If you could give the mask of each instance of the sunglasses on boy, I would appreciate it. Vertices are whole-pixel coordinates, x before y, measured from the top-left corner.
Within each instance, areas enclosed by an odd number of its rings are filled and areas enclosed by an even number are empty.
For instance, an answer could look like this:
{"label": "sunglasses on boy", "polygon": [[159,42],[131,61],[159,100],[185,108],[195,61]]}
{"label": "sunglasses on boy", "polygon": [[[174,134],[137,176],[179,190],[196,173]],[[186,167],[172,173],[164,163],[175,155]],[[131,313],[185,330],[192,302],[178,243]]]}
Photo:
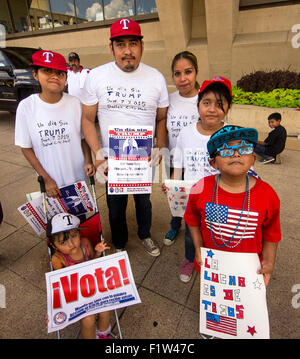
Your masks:
{"label": "sunglasses on boy", "polygon": [[254,148],[252,143],[247,143],[243,140],[240,145],[230,146],[225,143],[222,147],[218,148],[217,147],[216,156],[219,156],[223,158],[226,157],[231,157],[234,155],[235,151],[237,151],[239,155],[248,155],[253,153],[254,152]]}

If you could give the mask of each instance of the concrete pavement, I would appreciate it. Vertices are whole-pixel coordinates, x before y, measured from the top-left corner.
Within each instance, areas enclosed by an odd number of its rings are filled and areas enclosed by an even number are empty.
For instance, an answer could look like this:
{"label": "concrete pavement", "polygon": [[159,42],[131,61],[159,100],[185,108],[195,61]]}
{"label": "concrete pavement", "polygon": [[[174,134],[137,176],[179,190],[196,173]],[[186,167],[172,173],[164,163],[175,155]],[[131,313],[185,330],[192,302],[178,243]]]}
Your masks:
{"label": "concrete pavement", "polygon": [[[4,221],[0,227],[0,284],[6,288],[6,308],[0,308],[0,338],[55,338],[55,334],[48,335],[45,328],[46,296],[44,273],[49,271],[48,257],[44,238],[39,238],[18,212],[16,208],[25,202],[25,194],[39,190],[35,173],[23,157],[19,148],[14,146],[14,118],[5,112],[0,112],[0,198],[4,212]],[[131,197],[128,204],[129,241],[126,249],[129,256],[134,276],[142,303],[118,311],[123,338],[127,339],[144,338],[185,339],[199,339],[199,276],[194,273],[192,280],[186,285],[179,280],[178,271],[184,257],[184,228],[180,232],[179,238],[172,247],[163,246],[163,236],[169,228],[170,213],[166,197],[161,193],[161,184],[154,184],[152,198],[153,213],[152,236],[160,245],[161,255],[155,258],[146,253],[137,239],[134,204]],[[299,219],[300,205],[300,173],[299,169],[300,153],[290,145],[281,156],[282,165],[266,165],[256,164],[255,169],[262,178],[273,186],[281,200],[282,241],[279,246],[275,270],[267,291],[267,297],[270,321],[271,338],[300,338],[300,308],[296,309],[292,304],[293,293],[291,288],[296,284],[300,284],[300,223]],[[110,238],[104,184],[96,184],[96,190],[104,236],[108,241]],[[62,338],[73,338],[79,326],[75,324],[61,331]]]}

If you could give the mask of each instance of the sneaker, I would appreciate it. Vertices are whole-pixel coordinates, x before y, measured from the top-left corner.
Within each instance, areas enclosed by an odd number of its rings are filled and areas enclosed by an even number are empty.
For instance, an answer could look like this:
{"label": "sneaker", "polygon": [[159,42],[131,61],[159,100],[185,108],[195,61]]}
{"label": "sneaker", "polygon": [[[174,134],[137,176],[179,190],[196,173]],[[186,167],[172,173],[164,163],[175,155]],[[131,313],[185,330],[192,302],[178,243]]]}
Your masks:
{"label": "sneaker", "polygon": [[179,231],[174,229],[170,229],[166,234],[163,240],[163,243],[168,246],[172,245],[175,241],[176,236],[177,236]]}
{"label": "sneaker", "polygon": [[115,253],[117,253],[121,252],[125,250],[124,248],[116,248],[115,251]]}
{"label": "sneaker", "polygon": [[150,237],[141,241],[146,250],[150,255],[154,256],[158,256],[160,255],[160,251],[157,245],[153,242],[151,238]]}
{"label": "sneaker", "polygon": [[108,335],[97,333],[96,334],[96,339],[113,339],[113,335],[112,337],[111,333],[107,334]]}
{"label": "sneaker", "polygon": [[200,333],[201,337],[204,339],[214,339],[215,337],[211,335],[204,334]]}
{"label": "sneaker", "polygon": [[272,162],[276,161],[275,160],[275,158],[273,157],[267,157],[269,158],[265,158],[261,160],[260,159],[260,163],[265,164]]}
{"label": "sneaker", "polygon": [[189,282],[192,276],[194,268],[194,266],[193,262],[189,262],[189,261],[185,259],[181,267],[180,272],[180,280],[186,283]]}

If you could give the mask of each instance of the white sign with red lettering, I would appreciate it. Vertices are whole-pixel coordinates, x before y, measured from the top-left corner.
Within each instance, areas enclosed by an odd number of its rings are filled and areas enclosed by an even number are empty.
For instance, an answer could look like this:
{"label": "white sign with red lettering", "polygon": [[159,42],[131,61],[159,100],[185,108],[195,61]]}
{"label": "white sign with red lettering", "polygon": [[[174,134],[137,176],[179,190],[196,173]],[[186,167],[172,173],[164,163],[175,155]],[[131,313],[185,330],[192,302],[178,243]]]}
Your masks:
{"label": "white sign with red lettering", "polygon": [[106,256],[51,272],[46,273],[47,301],[47,309],[49,321],[48,326],[48,333],[62,329],[67,326],[76,322],[87,316],[136,304],[141,303],[141,301],[134,281],[128,256],[126,250],[122,252]]}
{"label": "white sign with red lettering", "polygon": [[206,248],[201,248],[201,256],[203,263],[201,269],[200,304],[200,333],[210,335],[218,338],[229,339],[269,339],[269,322],[266,298],[266,290],[263,275],[256,273],[261,266],[257,253],[247,253],[229,252]]}

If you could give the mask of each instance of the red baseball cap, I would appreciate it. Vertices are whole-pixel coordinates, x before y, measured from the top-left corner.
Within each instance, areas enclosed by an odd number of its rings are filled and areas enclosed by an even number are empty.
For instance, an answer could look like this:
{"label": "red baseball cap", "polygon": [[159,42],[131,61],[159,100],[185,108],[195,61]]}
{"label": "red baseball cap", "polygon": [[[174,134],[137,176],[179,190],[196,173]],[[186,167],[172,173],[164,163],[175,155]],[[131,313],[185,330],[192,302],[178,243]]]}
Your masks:
{"label": "red baseball cap", "polygon": [[36,66],[50,68],[61,71],[67,72],[67,64],[65,58],[60,54],[52,51],[46,50],[39,50],[32,55],[32,61],[31,66]]}
{"label": "red baseball cap", "polygon": [[227,79],[223,77],[219,76],[215,76],[212,80],[205,80],[202,84],[200,90],[200,92],[203,92],[207,86],[208,86],[214,83],[221,83],[227,87],[229,91],[231,96],[232,96],[232,91],[231,82]]}
{"label": "red baseball cap", "polygon": [[134,36],[139,38],[142,39],[143,37],[141,34],[141,29],[139,24],[135,21],[130,19],[124,18],[119,20],[118,20],[113,23],[110,28],[110,40],[111,40],[118,37],[125,36]]}

